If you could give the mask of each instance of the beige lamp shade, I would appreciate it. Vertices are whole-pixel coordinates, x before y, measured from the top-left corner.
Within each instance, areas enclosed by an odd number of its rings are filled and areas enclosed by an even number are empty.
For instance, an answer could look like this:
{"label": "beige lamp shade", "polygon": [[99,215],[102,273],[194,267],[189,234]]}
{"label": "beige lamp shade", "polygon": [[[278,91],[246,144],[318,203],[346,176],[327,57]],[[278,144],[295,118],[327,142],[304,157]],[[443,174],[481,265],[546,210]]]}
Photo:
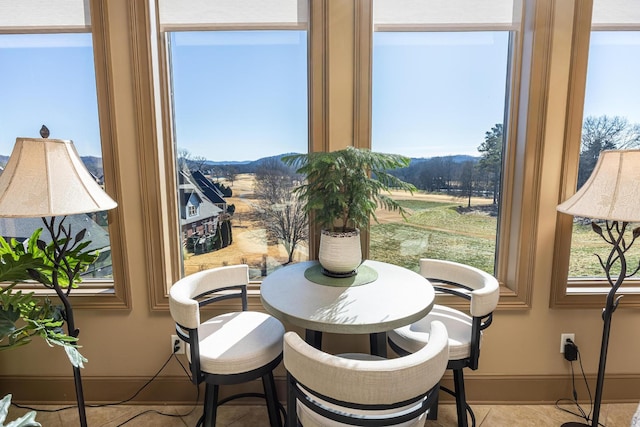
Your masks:
{"label": "beige lamp shade", "polygon": [[100,187],[81,161],[72,141],[52,139],[17,138],[11,155],[5,169],[0,176],[0,217],[35,217],[60,216],[108,210],[116,207],[117,203]]}
{"label": "beige lamp shade", "polygon": [[557,210],[570,215],[588,218],[636,222],[640,221],[640,150],[608,150],[602,152],[590,177],[580,189],[569,199],[557,206]]}

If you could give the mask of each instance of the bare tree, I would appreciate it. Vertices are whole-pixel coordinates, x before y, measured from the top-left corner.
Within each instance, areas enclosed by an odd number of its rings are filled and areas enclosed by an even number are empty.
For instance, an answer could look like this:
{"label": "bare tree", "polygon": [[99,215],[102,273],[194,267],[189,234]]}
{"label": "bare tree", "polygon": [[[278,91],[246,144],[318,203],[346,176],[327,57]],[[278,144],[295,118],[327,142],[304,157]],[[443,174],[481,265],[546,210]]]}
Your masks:
{"label": "bare tree", "polygon": [[604,115],[599,117],[591,116],[586,117],[583,122],[581,141],[581,146],[578,179],[578,188],[581,187],[591,174],[602,150],[621,149],[635,148],[640,146],[640,124],[630,124],[626,118],[618,116],[611,117]]}
{"label": "bare tree", "polygon": [[188,164],[191,157],[191,155],[190,151],[184,148],[178,148],[177,151],[177,161],[178,169],[184,171],[188,171],[189,169]]}
{"label": "bare tree", "polygon": [[475,164],[473,161],[465,161],[462,165],[460,176],[460,185],[463,195],[466,195],[468,204],[466,208],[471,208],[471,200],[473,192],[473,184]]}
{"label": "bare tree", "polygon": [[258,216],[268,233],[269,237],[282,244],[286,249],[288,256],[287,264],[292,262],[294,254],[300,243],[308,241],[308,219],[301,202],[292,193],[293,188],[300,182],[301,177],[295,173],[293,169],[285,165],[278,159],[272,159],[267,161],[256,170],[254,193],[259,200],[257,208]]}
{"label": "bare tree", "polygon": [[203,167],[206,163],[207,159],[203,156],[195,156],[194,154],[190,160],[190,168],[191,170],[195,170],[202,171]]}
{"label": "bare tree", "polygon": [[233,183],[237,177],[238,171],[236,167],[231,165],[227,165],[224,170],[224,174],[225,178],[229,181],[231,186],[233,186]]}
{"label": "bare tree", "polygon": [[192,170],[201,170],[203,166],[207,160],[206,157],[202,156],[193,155],[188,149],[184,148],[177,148],[177,162],[179,170],[187,171]]}

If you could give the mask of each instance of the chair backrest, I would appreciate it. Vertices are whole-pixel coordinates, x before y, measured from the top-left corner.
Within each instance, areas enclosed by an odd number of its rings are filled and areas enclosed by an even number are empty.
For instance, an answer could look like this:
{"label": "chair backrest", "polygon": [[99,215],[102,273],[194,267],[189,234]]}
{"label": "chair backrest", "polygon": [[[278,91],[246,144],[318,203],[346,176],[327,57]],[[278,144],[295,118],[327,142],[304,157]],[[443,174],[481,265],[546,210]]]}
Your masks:
{"label": "chair backrest", "polygon": [[200,356],[198,327],[201,323],[200,307],[214,302],[236,298],[241,299],[242,310],[247,311],[247,301],[248,265],[242,265],[228,266],[204,270],[185,277],[176,282],[169,290],[169,303],[171,315],[176,324],[176,334],[187,343],[191,374],[193,383],[198,384],[204,379],[200,367]]}
{"label": "chair backrest", "polygon": [[420,259],[420,274],[428,279],[435,281],[441,281],[452,286],[468,290],[470,297],[470,314],[475,317],[483,317],[488,315],[494,311],[497,306],[499,298],[499,283],[495,277],[477,268],[459,263],[448,261],[432,259]]}
{"label": "chair backrest", "polygon": [[[387,417],[388,424],[375,425],[392,425],[412,420],[425,413],[436,399],[439,382],[446,368],[448,360],[448,336],[446,328],[440,321],[432,322],[429,343],[418,352],[394,359],[358,360],[328,354],[309,345],[294,332],[286,332],[284,339],[284,363],[287,373],[289,425],[297,425],[296,400],[314,412],[338,422],[355,425],[367,425],[367,418],[363,414]],[[398,409],[406,410],[408,406],[413,409],[398,419]]]}
{"label": "chair backrest", "polygon": [[[242,309],[246,311],[246,287],[248,283],[248,265],[237,265],[214,268],[198,272],[185,277],[176,282],[170,289],[169,296],[170,313],[175,322],[184,328],[195,329],[201,324],[199,307],[215,301],[233,298],[242,298]],[[206,296],[223,291],[227,293],[219,297],[207,299]]]}

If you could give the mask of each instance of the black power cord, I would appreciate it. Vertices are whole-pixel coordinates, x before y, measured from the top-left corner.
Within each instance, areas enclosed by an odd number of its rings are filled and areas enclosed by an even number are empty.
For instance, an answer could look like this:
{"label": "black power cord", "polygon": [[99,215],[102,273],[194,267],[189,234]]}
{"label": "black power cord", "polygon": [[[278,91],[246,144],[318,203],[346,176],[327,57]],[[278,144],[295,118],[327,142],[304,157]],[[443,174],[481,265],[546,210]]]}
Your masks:
{"label": "black power cord", "polygon": [[[181,361],[176,357],[176,352],[179,348],[179,341],[174,346],[173,352],[156,373],[141,387],[130,397],[124,400],[118,402],[102,404],[86,405],[87,407],[94,408],[115,406],[127,403],[134,399],[138,394],[153,382],[173,358],[179,363],[182,369],[190,381],[190,375],[188,371]],[[184,414],[171,414],[152,409],[146,410],[131,417],[117,426],[120,427],[141,416],[148,413],[154,413],[163,416],[175,418],[182,418],[190,415],[197,408],[200,397],[200,388],[197,386],[197,394],[193,408]],[[76,409],[78,405],[72,405],[55,409],[40,409],[24,405],[17,404],[12,402],[11,405],[21,409],[33,410],[39,412],[53,413],[71,409]]]}
{"label": "black power cord", "polygon": [[[564,359],[570,362],[572,385],[572,399],[562,398],[564,399],[558,399],[555,403],[556,408],[563,411],[583,419],[588,425],[591,421],[591,414],[593,410],[593,399],[583,366],[580,352],[578,347],[571,339],[567,339],[564,349]],[[589,403],[590,409],[588,414],[586,413],[578,402],[578,398],[575,383],[575,375],[573,362],[578,359],[583,380],[585,384],[589,397]],[[569,403],[575,405],[578,413],[568,409],[559,406],[560,403]],[[599,422],[598,426],[606,427],[605,425]]]}

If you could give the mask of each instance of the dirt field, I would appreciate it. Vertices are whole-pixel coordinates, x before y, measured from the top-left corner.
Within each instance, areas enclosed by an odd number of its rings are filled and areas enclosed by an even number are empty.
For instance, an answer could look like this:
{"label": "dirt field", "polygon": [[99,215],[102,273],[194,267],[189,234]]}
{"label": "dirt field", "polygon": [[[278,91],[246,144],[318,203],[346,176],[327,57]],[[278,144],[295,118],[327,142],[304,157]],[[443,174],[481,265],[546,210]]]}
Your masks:
{"label": "dirt field", "polygon": [[[248,212],[252,210],[251,204],[256,202],[253,196],[253,190],[254,178],[252,174],[239,174],[232,183],[222,180],[223,184],[232,188],[234,197],[227,198],[227,203],[235,205],[235,212],[232,220],[233,242],[230,246],[217,251],[199,255],[187,254],[184,261],[186,275],[205,269],[219,266],[245,263],[251,266],[261,266],[266,262],[267,268],[271,269],[287,261],[287,253],[282,245],[266,245],[265,230],[249,218]],[[295,257],[296,261],[308,259],[307,247],[303,247]]]}
{"label": "dirt field", "polygon": [[[200,255],[186,254],[184,262],[185,274],[189,274],[209,268],[226,265],[245,263],[256,269],[260,269],[265,263],[268,271],[286,262],[287,254],[282,245],[267,245],[264,230],[250,218],[248,214],[252,209],[252,204],[256,202],[253,196],[254,178],[253,174],[238,174],[233,183],[222,180],[223,184],[232,188],[234,197],[227,198],[228,204],[235,204],[235,213],[232,221],[233,231],[233,243],[229,246],[220,250]],[[394,197],[401,199],[414,199],[462,204],[468,200],[445,195],[415,193],[395,192]],[[402,217],[399,213],[379,210],[375,213],[380,223],[388,223],[402,221]],[[308,258],[308,248],[304,245],[296,252],[295,261],[301,261]],[[488,204],[492,201],[482,198],[472,198],[472,204]]]}

